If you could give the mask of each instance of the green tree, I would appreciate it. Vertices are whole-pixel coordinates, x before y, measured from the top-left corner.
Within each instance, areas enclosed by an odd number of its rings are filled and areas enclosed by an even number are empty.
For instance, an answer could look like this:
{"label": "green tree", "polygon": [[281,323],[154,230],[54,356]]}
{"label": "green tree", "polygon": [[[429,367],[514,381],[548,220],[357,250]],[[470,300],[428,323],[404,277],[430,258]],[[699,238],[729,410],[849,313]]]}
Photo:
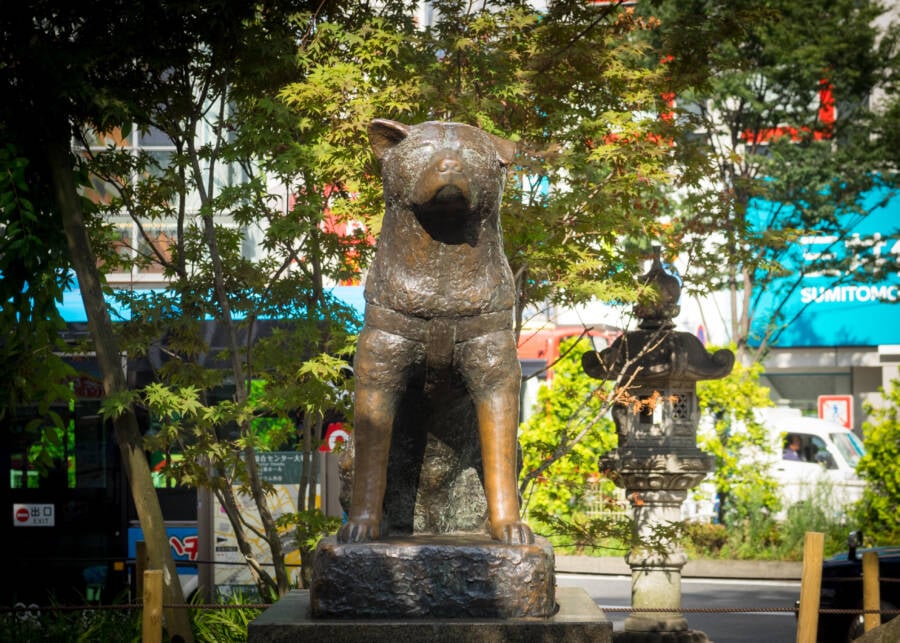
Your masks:
{"label": "green tree", "polygon": [[892,380],[889,391],[883,391],[884,405],[868,405],[866,411],[872,419],[864,424],[866,454],[862,457],[856,469],[867,482],[862,499],[855,509],[856,524],[877,544],[895,544],[900,536],[900,521],[896,509],[900,500],[900,472],[897,465],[900,460],[900,380]]}
{"label": "green tree", "polygon": [[770,451],[767,429],[755,419],[754,409],[772,405],[768,389],[758,383],[763,368],[759,363],[746,366],[738,363],[726,378],[698,382],[697,388],[699,405],[705,420],[713,424],[698,432],[698,446],[715,458],[715,469],[712,476],[720,501],[719,518],[721,522],[734,526],[751,517],[752,513],[762,507],[774,514],[780,503],[774,481],[751,454],[755,451],[764,455]]}
{"label": "green tree", "polygon": [[[505,250],[517,279],[520,318],[526,306],[584,302],[594,296],[628,300],[635,298],[634,277],[641,252],[658,230],[655,218],[663,207],[657,186],[670,178],[668,170],[679,148],[667,144],[675,123],[658,116],[667,107],[663,95],[670,85],[670,72],[661,63],[645,64],[650,51],[634,34],[658,28],[655,20],[638,18],[631,9],[572,1],[554,2],[540,15],[525,1],[494,2],[490,10],[463,3],[441,0],[431,3],[434,21],[419,28],[407,21],[384,24],[400,32],[386,39],[374,21],[353,31],[320,21],[303,57],[307,76],[286,86],[280,97],[298,111],[303,129],[321,124],[331,127],[330,143],[317,149],[323,154],[343,153],[368,160],[372,157],[357,145],[363,125],[373,116],[413,122],[431,119],[459,120],[520,143],[513,180],[507,182],[503,213]],[[354,210],[374,235],[379,229],[380,206],[370,210],[360,204]],[[318,160],[328,166],[331,155]],[[398,11],[401,4],[385,3]]]}
{"label": "green tree", "polygon": [[[674,88],[678,118],[694,123],[694,137],[678,144],[694,148],[710,161],[707,181],[687,182],[667,243],[687,260],[686,282],[695,289],[730,293],[731,338],[743,359],[761,359],[790,321],[783,307],[802,279],[815,272],[833,274],[832,285],[852,279],[880,279],[889,273],[891,262],[871,248],[851,244],[853,227],[871,211],[863,197],[874,188],[883,188],[889,196],[896,187],[895,153],[891,148],[891,113],[876,109],[871,98],[878,86],[889,91],[897,70],[897,26],[875,25],[888,9],[875,2],[850,0],[807,2],[721,2],[717,0],[671,1],[639,3],[638,11],[655,13],[663,26],[652,34],[672,56],[673,82],[686,82]],[[832,244],[814,260],[797,261],[795,246],[805,236],[828,238]],[[766,320],[754,319],[762,314],[762,295],[776,298]]]}
{"label": "green tree", "polygon": [[[102,278],[89,242],[84,207],[78,188],[85,182],[71,149],[72,135],[85,122],[104,123],[122,118],[131,91],[140,91],[142,65],[161,61],[159,52],[174,42],[164,38],[180,32],[175,24],[149,24],[139,12],[103,3],[50,3],[18,5],[3,13],[0,22],[3,43],[0,69],[5,87],[13,88],[14,99],[5,101],[0,109],[4,150],[11,142],[32,172],[30,192],[41,195],[34,213],[48,216],[41,224],[49,229],[56,225],[65,238],[67,258],[77,278],[88,314],[88,324],[106,395],[115,395],[127,389],[119,351],[102,293]],[[131,494],[144,531],[150,566],[164,571],[164,604],[181,605],[184,600],[135,415],[130,409],[112,419]],[[169,635],[193,641],[187,610],[167,607],[164,612]],[[50,296],[58,296],[60,284],[45,268],[30,261],[24,266],[38,272],[23,277],[35,286],[45,281]],[[51,257],[47,265],[63,265],[59,258],[59,232],[49,234],[39,256]],[[144,48],[147,30],[161,34],[150,52]],[[122,38],[123,47],[109,48],[110,32]],[[53,339],[41,331],[34,339],[51,344]],[[19,200],[20,212],[28,211],[25,201]],[[51,313],[48,320],[59,320]],[[35,347],[47,351],[47,345]]]}
{"label": "green tree", "polygon": [[[328,286],[352,275],[348,255],[363,261],[367,249],[362,235],[341,236],[349,200],[364,204],[368,189],[359,178],[368,170],[367,157],[349,152],[364,145],[363,128],[331,129],[332,122],[293,111],[276,96],[285,80],[311,75],[309,60],[330,59],[334,47],[364,80],[368,63],[375,72],[381,60],[341,31],[341,10],[323,7],[314,15],[300,5],[275,4],[221,14],[210,26],[191,24],[196,38],[184,56],[173,61],[141,98],[134,122],[141,132],[164,138],[176,152],[167,159],[117,144],[98,149],[87,136],[83,142],[91,173],[112,188],[109,198],[95,202],[98,223],[127,214],[141,241],[126,253],[106,251],[103,266],[127,270],[158,266],[167,279],[166,291],[117,291],[116,296],[130,307],[131,318],[119,326],[121,345],[134,357],[150,356],[156,382],[107,401],[107,408],[124,409],[138,402],[148,407],[160,427],[147,446],[183,456],[168,463],[165,474],[181,483],[211,489],[225,511],[261,597],[285,595],[292,583],[284,556],[282,532],[292,528],[305,533],[311,524],[327,524],[316,510],[318,448],[327,417],[349,417],[347,375],[352,333],[359,320],[330,294]],[[303,456],[303,478],[294,517],[309,523],[293,526],[277,521],[270,508],[270,489],[256,465],[258,452],[296,447]],[[239,493],[249,497],[260,519],[257,526],[240,510]],[[262,564],[250,540],[260,541],[274,565],[272,574]],[[322,107],[327,86],[302,104],[311,112]],[[377,41],[382,33],[374,22],[362,21],[368,37]],[[212,324],[223,339],[221,347],[212,346],[207,332]],[[301,538],[304,566],[311,564],[309,537]],[[290,195],[280,203],[272,202],[274,188]],[[97,248],[104,247],[104,225],[98,225]],[[246,256],[248,242],[257,247],[257,257]],[[204,11],[185,18],[200,21],[210,16]],[[152,231],[161,226],[172,232],[161,238]]]}
{"label": "green tree", "polygon": [[614,496],[613,484],[600,474],[598,457],[616,446],[615,428],[608,413],[610,386],[597,387],[597,381],[589,377],[581,368],[581,354],[591,348],[588,340],[568,340],[561,345],[561,359],[554,364],[552,383],[539,388],[535,412],[521,426],[519,439],[523,454],[523,473],[520,484],[526,516],[554,516],[559,520],[573,522],[577,518],[584,518]]}
{"label": "green tree", "polygon": [[[67,379],[74,371],[61,357],[69,349],[60,336],[66,326],[56,308],[69,277],[65,249],[65,242],[45,179],[3,134],[0,139],[8,142],[0,152],[0,228],[3,232],[0,248],[0,302],[0,328],[4,328],[4,340],[0,344],[0,418],[6,419],[22,407],[33,408],[36,414],[31,427],[45,426],[48,434],[63,427],[62,417],[53,409],[66,406],[73,397]],[[53,452],[43,449],[35,461],[39,466],[46,467],[53,465]]]}

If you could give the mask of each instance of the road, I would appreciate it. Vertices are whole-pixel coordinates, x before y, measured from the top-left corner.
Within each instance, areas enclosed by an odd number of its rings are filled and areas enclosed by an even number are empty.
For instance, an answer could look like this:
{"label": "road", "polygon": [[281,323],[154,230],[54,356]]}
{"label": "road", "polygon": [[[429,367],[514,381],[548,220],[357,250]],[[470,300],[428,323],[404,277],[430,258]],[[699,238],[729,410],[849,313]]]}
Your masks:
{"label": "road", "polygon": [[[800,582],[780,581],[682,578],[682,604],[690,629],[704,631],[713,643],[791,643],[796,640],[796,619],[793,612],[749,611],[791,607],[800,595]],[[631,578],[626,576],[605,576],[590,574],[557,573],[557,584],[561,587],[582,587],[600,607],[606,609],[606,615],[613,623],[614,631],[621,631],[627,613],[608,610],[614,608],[630,607]],[[748,610],[737,612],[714,612],[722,608]],[[692,609],[713,610],[710,612],[691,612]]]}

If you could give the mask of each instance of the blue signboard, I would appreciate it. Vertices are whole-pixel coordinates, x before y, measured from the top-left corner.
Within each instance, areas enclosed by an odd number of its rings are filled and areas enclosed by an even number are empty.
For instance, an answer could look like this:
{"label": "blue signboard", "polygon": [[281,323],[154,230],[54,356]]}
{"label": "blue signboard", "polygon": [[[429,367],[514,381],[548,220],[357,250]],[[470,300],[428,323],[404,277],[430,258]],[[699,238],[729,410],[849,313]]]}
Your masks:
{"label": "blue signboard", "polygon": [[[882,262],[900,260],[900,196],[893,196],[883,190],[874,190],[866,195],[863,206],[871,213],[864,217],[854,214],[842,215],[841,226],[850,231],[850,235],[809,234],[800,238],[780,260],[789,273],[767,283],[764,290],[758,287],[753,291],[754,307],[750,343],[757,346],[772,321],[777,326],[773,346],[777,348],[855,346],[874,346],[900,343],[900,273],[891,270],[867,279],[851,279],[848,272],[814,270],[817,260],[826,257],[851,260],[861,257]],[[763,215],[766,208],[757,205]]]}
{"label": "blue signboard", "polygon": [[[58,309],[64,321],[72,323],[86,322],[87,320],[80,289],[73,278],[74,286],[64,292],[62,302],[58,305]],[[330,288],[331,294],[346,305],[352,308],[358,316],[362,318],[365,306],[363,291],[363,286],[346,286],[341,285]],[[130,309],[107,297],[107,303],[111,305],[111,314],[113,321],[129,320],[131,316]],[[155,289],[148,289],[149,293]]]}
{"label": "blue signboard", "polygon": [[[179,573],[197,574],[195,565],[198,559],[199,545],[198,526],[166,526],[166,532]],[[127,556],[130,560],[136,558],[137,552],[137,542],[144,540],[142,529],[138,526],[128,528]],[[190,562],[190,566],[185,564]]]}

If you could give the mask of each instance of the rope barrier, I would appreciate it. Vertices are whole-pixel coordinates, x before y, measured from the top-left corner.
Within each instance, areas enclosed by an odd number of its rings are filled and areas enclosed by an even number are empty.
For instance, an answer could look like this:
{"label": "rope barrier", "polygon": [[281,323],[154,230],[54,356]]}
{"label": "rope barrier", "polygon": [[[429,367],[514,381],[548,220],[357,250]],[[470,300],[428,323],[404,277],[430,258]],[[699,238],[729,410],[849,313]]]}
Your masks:
{"label": "rope barrier", "polygon": [[[734,607],[712,608],[646,608],[624,607],[604,607],[603,611],[618,613],[745,613],[749,614],[772,613],[798,613],[798,607],[758,607],[746,608]],[[143,603],[136,603],[100,605],[96,604],[74,605],[52,605],[42,606],[32,605],[0,606],[0,613],[61,612],[91,610],[128,610],[143,609]],[[264,610],[272,606],[267,603],[247,604],[235,605],[213,604],[163,604],[164,608],[183,608],[199,610],[256,609]],[[818,614],[849,614],[854,615],[877,614],[888,617],[892,617],[900,614],[900,609],[871,610],[853,609],[820,608]],[[856,578],[838,578],[826,579],[830,582],[862,582],[862,577]],[[887,578],[883,577],[879,580],[883,583],[900,583],[900,578]]]}
{"label": "rope barrier", "polygon": [[[646,608],[620,607],[604,607],[602,611],[611,612],[640,613],[738,613],[795,613],[799,610],[794,607],[786,607],[782,608],[774,607],[742,608]],[[817,613],[822,614],[859,614],[876,613],[888,616],[900,615],[900,609],[869,610],[857,609],[822,608]]]}
{"label": "rope barrier", "polygon": [[[91,604],[83,605],[58,605],[40,606],[34,605],[0,606],[0,613],[38,613],[43,611],[50,612],[95,611],[115,611],[140,610],[144,608],[144,603],[131,603],[100,605]],[[167,608],[202,610],[258,609],[267,609],[273,606],[267,603],[225,604],[173,604],[163,603],[163,608]]]}
{"label": "rope barrier", "polygon": [[[861,575],[857,577],[823,577],[821,581],[831,583],[842,583],[846,582],[861,583],[863,579]],[[900,583],[900,578],[892,578],[880,577],[880,582],[885,583]]]}
{"label": "rope barrier", "polygon": [[[744,613],[749,614],[772,613],[797,613],[797,607],[763,607],[681,608],[644,608],[607,606],[602,608],[604,612],[627,613],[680,613],[684,614],[697,613]],[[0,607],[0,613],[39,612],[43,611],[54,612],[89,610],[131,610],[144,608],[142,603],[130,603],[126,604],[65,606],[66,605]],[[163,604],[163,608],[182,608],[200,610],[260,609],[269,609],[273,604],[263,603],[234,605],[216,604]],[[843,609],[821,608],[818,614],[880,614],[884,616],[894,616],[900,614],[900,609],[871,610],[857,609]]]}

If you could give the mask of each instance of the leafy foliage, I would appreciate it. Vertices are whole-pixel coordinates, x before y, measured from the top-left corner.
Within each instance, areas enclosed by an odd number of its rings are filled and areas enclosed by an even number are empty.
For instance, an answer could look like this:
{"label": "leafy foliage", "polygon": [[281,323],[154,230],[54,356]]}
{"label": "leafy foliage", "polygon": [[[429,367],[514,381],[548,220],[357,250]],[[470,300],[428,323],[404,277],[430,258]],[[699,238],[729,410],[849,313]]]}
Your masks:
{"label": "leafy foliage", "polygon": [[92,609],[78,610],[59,610],[51,609],[46,611],[38,610],[29,610],[6,612],[0,616],[0,636],[4,640],[29,642],[60,640],[83,642],[100,640],[133,641],[141,641],[141,625],[140,614],[127,610],[96,610]]}
{"label": "leafy foliage", "polygon": [[889,391],[883,391],[885,402],[884,406],[867,405],[866,410],[871,419],[863,425],[864,443],[867,451],[857,466],[857,471],[867,482],[862,499],[856,508],[855,514],[857,526],[877,544],[893,545],[900,541],[900,517],[896,511],[900,500],[900,424],[900,380],[892,380]]}
{"label": "leafy foliage", "polygon": [[[877,278],[891,263],[859,248],[848,253],[824,252],[815,260],[794,261],[789,254],[801,237],[821,235],[839,245],[851,240],[852,228],[869,213],[862,197],[876,185],[896,190],[896,167],[891,146],[891,113],[877,113],[868,97],[881,82],[890,87],[897,70],[898,27],[875,22],[886,11],[879,3],[845,0],[798,3],[778,0],[723,3],[718,0],[638,3],[637,10],[658,16],[664,28],[651,33],[672,56],[673,82],[685,81],[689,85],[676,87],[678,120],[693,122],[693,137],[679,141],[679,146],[692,147],[710,163],[705,180],[691,180],[689,168],[685,173],[685,198],[680,200],[666,243],[690,265],[685,276],[689,289],[730,292],[734,310],[730,337],[743,357],[759,360],[790,321],[782,311],[784,302],[806,274],[825,271],[844,280]],[[766,328],[762,335],[750,338],[751,323],[762,305],[749,292],[770,293],[778,280],[785,280],[771,315],[757,326]]]}
{"label": "leafy foliage", "polygon": [[248,597],[241,593],[235,593],[227,598],[219,597],[218,604],[222,609],[197,609],[192,612],[192,627],[196,641],[209,643],[242,642],[247,640],[248,625],[264,611]]}
{"label": "leafy foliage", "polygon": [[[503,218],[505,250],[517,279],[521,312],[527,305],[583,301],[600,294],[613,299],[633,299],[633,270],[642,244],[656,229],[654,219],[662,204],[654,184],[666,180],[674,149],[662,140],[671,124],[654,116],[660,111],[667,72],[659,65],[646,65],[635,32],[656,29],[657,22],[637,18],[631,10],[560,1],[538,15],[528,2],[509,1],[481,10],[455,2],[432,2],[434,23],[418,29],[406,21],[371,20],[363,27],[320,24],[302,55],[303,78],[286,86],[279,96],[297,116],[303,132],[323,131],[316,164],[329,169],[342,158],[370,159],[362,135],[366,122],[374,116],[412,122],[430,119],[458,120],[517,141],[520,151],[504,200]],[[342,177],[340,185],[359,197],[347,205],[374,235],[379,227],[380,206],[365,195],[375,169],[367,165],[365,175]],[[630,246],[619,243],[623,238],[634,240]]]}
{"label": "leafy foliage", "polygon": [[684,523],[666,523],[653,525],[642,534],[636,529],[634,520],[627,514],[623,513],[594,516],[574,516],[570,518],[562,518],[537,509],[532,516],[550,529],[557,547],[567,548],[571,546],[578,555],[584,552],[603,555],[619,555],[637,550],[663,556],[671,553],[672,543],[679,541],[684,536]]}
{"label": "leafy foliage", "polygon": [[[147,358],[155,380],[136,399],[107,400],[107,413],[117,413],[137,399],[150,413],[154,428],[145,441],[148,449],[182,456],[168,461],[163,474],[183,485],[211,487],[227,513],[263,597],[289,590],[281,549],[281,536],[266,500],[272,485],[261,479],[255,462],[258,451],[296,449],[303,453],[301,488],[296,501],[300,513],[315,508],[319,440],[326,417],[349,417],[348,372],[354,332],[360,320],[329,293],[329,285],[353,276],[348,255],[365,253],[364,236],[341,236],[342,203],[351,200],[347,179],[361,174],[365,157],[347,154],[348,141],[330,145],[328,123],[297,127],[296,115],[276,96],[283,83],[309,72],[302,63],[309,34],[329,32],[314,25],[327,14],[341,20],[341,12],[280,11],[284,6],[237,8],[222,15],[222,20],[196,24],[186,45],[190,55],[173,60],[153,78],[153,88],[137,99],[133,117],[140,135],[151,134],[166,141],[176,152],[167,157],[133,151],[113,134],[94,129],[83,137],[86,170],[114,188],[93,197],[91,211],[97,249],[110,248],[108,222],[126,215],[138,231],[139,243],[102,254],[107,270],[159,269],[167,279],[166,291],[116,290],[115,295],[132,313],[119,327],[121,345],[133,358]],[[275,564],[273,577],[249,556],[237,493],[253,498]],[[88,146],[92,140],[111,140],[106,149]],[[272,191],[290,195],[279,203]]]}
{"label": "leafy foliage", "polygon": [[[6,612],[0,615],[0,636],[4,640],[31,642],[55,640],[63,641],[84,642],[101,640],[123,642],[132,641],[136,643],[142,640],[142,617],[140,609],[128,609],[116,605],[81,610],[61,609],[38,610],[30,609]],[[196,641],[204,643],[241,643],[247,641],[248,624],[262,614],[264,608],[259,603],[239,591],[227,597],[219,597],[214,605],[199,605],[197,596],[192,601],[191,626]],[[164,635],[164,640],[171,640]]]}
{"label": "leafy foliage", "polygon": [[752,456],[753,451],[763,455],[770,450],[767,430],[754,417],[753,409],[772,405],[767,389],[759,384],[762,366],[754,363],[748,367],[738,363],[726,378],[697,382],[699,405],[705,421],[713,422],[706,431],[698,430],[698,443],[701,449],[715,457],[715,470],[712,475],[720,500],[721,517],[728,525],[736,525],[747,519],[752,519],[763,508],[765,513],[774,513],[780,505],[774,481]]}
{"label": "leafy foliage", "polygon": [[519,438],[523,455],[523,475],[520,486],[523,496],[523,513],[544,523],[547,517],[554,517],[553,523],[547,522],[547,526],[583,521],[592,515],[615,507],[604,506],[604,500],[615,498],[614,485],[602,477],[598,469],[598,457],[616,445],[615,429],[608,415],[607,390],[582,371],[580,355],[591,347],[587,340],[566,340],[561,346],[562,359],[553,366],[552,384],[540,387],[535,411],[520,428]]}
{"label": "leafy foliage", "polygon": [[312,561],[317,545],[323,537],[336,533],[342,522],[341,518],[326,515],[319,509],[310,509],[302,512],[282,514],[277,521],[279,528],[291,529],[301,557],[302,567],[301,571],[303,584],[307,588],[312,581]]}
{"label": "leafy foliage", "polygon": [[825,533],[824,555],[830,556],[846,549],[847,525],[835,515],[821,510],[821,506],[827,505],[829,489],[823,488],[817,490],[808,502],[798,503],[791,507],[783,521],[776,523],[767,507],[756,500],[749,503],[751,508],[739,522],[730,524],[690,522],[682,523],[682,543],[690,558],[761,560],[802,560],[805,534],[810,531]]}
{"label": "leafy foliage", "polygon": [[[62,427],[62,420],[52,407],[67,404],[73,397],[69,380],[76,373],[60,356],[70,350],[62,336],[65,326],[57,307],[70,280],[64,252],[65,241],[40,176],[14,145],[8,143],[0,149],[0,228],[3,232],[0,243],[0,327],[5,329],[0,347],[0,418],[4,418],[18,407],[32,406],[42,426],[48,427],[48,432],[58,432]],[[34,461],[42,467],[47,464],[48,457],[39,457]],[[6,133],[0,122],[0,132]]]}

